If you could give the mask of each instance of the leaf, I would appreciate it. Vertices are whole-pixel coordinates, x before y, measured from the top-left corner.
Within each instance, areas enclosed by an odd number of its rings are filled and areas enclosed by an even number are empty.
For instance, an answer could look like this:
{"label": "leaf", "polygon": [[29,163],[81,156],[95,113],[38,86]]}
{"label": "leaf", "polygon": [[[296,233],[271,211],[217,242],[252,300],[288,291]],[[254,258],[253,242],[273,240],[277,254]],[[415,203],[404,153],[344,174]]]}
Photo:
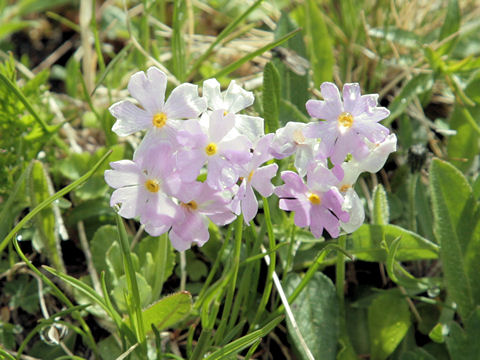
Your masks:
{"label": "leaf", "polygon": [[397,261],[408,261],[426,259],[437,259],[439,250],[437,245],[422,237],[417,234],[395,225],[372,225],[364,224],[357,230],[347,238],[347,242],[346,251],[359,260],[377,262],[385,262],[387,259],[387,251],[381,246],[384,240],[387,246],[391,246],[391,244],[396,238],[400,238],[398,250],[396,257]]}
{"label": "leaf", "polygon": [[421,40],[414,32],[398,28],[387,27],[386,29],[382,28],[373,28],[368,30],[368,35],[372,37],[390,41],[409,48],[418,48],[419,44]]}
{"label": "leaf", "polygon": [[[451,159],[451,163],[463,172],[467,172],[472,166],[476,157],[480,151],[478,134],[469,122],[464,111],[461,110],[465,107],[457,103],[449,119],[450,128],[458,133],[454,136],[450,137],[447,146],[448,157]],[[472,99],[480,97],[480,78],[477,77],[476,79],[469,83],[465,91],[466,96]],[[466,108],[474,119],[480,119],[480,106],[477,100],[477,105],[473,107],[466,107]]]}
{"label": "leaf", "polygon": [[305,31],[307,47],[310,51],[310,60],[313,73],[313,79],[315,87],[319,88],[321,84],[326,81],[332,81],[333,77],[333,72],[334,60],[332,40],[330,36],[322,13],[314,0],[305,0],[305,18],[306,22]]}
{"label": "leaf", "polygon": [[[449,0],[447,6],[445,19],[441,28],[438,40],[441,41],[458,31],[460,28],[461,19],[460,8],[457,0]],[[458,35],[452,39],[448,41],[437,49],[437,53],[441,55],[448,54],[453,48],[458,41]]]}
{"label": "leaf", "polygon": [[410,318],[410,312],[406,300],[395,293],[389,292],[384,292],[374,299],[368,310],[368,324],[371,342],[371,360],[384,360],[392,353],[406,335],[411,323]]}
{"label": "leaf", "polygon": [[[129,286],[127,283],[127,279],[126,275],[121,275],[118,279],[114,288],[111,294],[121,312],[127,312],[127,304],[125,300],[126,298],[125,294],[129,293]],[[142,308],[146,306],[151,303],[152,297],[152,289],[143,276],[139,273],[135,273],[136,277],[136,282],[138,286],[138,294],[140,305]]]}
{"label": "leaf", "polygon": [[271,61],[265,65],[263,76],[263,115],[265,122],[265,133],[274,133],[279,127],[280,88],[280,80],[279,73],[275,66]]}
{"label": "leaf", "polygon": [[375,187],[372,195],[373,201],[373,224],[380,225],[387,225],[389,222],[389,209],[387,197],[386,193],[382,185],[380,184]]}
{"label": "leaf", "polygon": [[[469,277],[465,261],[468,247],[478,245],[479,237],[477,236],[474,243],[470,244],[479,218],[475,211],[478,205],[473,196],[472,190],[467,180],[463,177],[462,173],[449,163],[438,159],[434,159],[430,168],[430,187],[434,217],[434,232],[440,245],[440,256],[442,261],[445,283],[451,300],[457,304],[459,313],[462,318],[467,317],[474,308],[474,304],[478,302],[480,284]],[[480,276],[476,274],[476,281]],[[474,291],[477,296],[474,299]]]}
{"label": "leaf", "polygon": [[390,115],[383,123],[384,126],[388,126],[405,110],[408,105],[415,97],[427,92],[432,88],[434,81],[432,74],[420,74],[415,76],[406,83],[400,92],[395,98],[389,106],[389,109],[391,113]]}
{"label": "leaf", "polygon": [[[143,328],[148,332],[152,332],[152,325],[155,325],[158,331],[171,327],[190,313],[192,305],[192,298],[190,293],[186,291],[182,291],[165,297],[157,302],[151,305],[142,311],[143,316]],[[130,321],[129,318],[126,318],[125,322],[129,325]]]}
{"label": "leaf", "polygon": [[12,310],[20,307],[25,311],[33,315],[39,310],[39,294],[37,284],[33,279],[26,275],[19,275],[18,277],[6,283],[2,291],[5,295],[9,295],[8,305]]}
{"label": "leaf", "polygon": [[107,255],[109,250],[113,243],[117,243],[118,232],[115,226],[111,225],[105,225],[97,229],[94,235],[90,242],[91,251],[92,255],[92,259],[94,266],[98,273],[104,271],[108,274]]}
{"label": "leaf", "polygon": [[228,355],[234,355],[247,347],[252,345],[256,343],[259,339],[268,335],[283,319],[283,317],[278,317],[270,322],[262,328],[258,330],[252,332],[222,347],[218,350],[212,353],[204,359],[207,360],[217,360],[228,359]]}
{"label": "leaf", "polygon": [[400,360],[436,360],[436,358],[434,357],[425,350],[421,348],[415,348],[417,349],[407,351],[401,355]]}
{"label": "leaf", "polygon": [[146,279],[148,284],[152,287],[152,299],[155,300],[159,298],[162,291],[163,284],[168,278],[172,274],[175,263],[175,253],[167,236],[166,235],[158,237],[151,237],[149,236],[141,240],[141,241],[135,249],[138,255],[140,264],[142,264],[140,271]]}
{"label": "leaf", "polygon": [[447,348],[452,360],[466,360],[477,359],[480,352],[480,343],[478,340],[478,334],[480,334],[480,308],[477,307],[470,317],[465,322],[465,327],[463,330],[458,323],[452,322],[449,335],[446,339]]}
{"label": "leaf", "polygon": [[[36,239],[38,240],[39,250],[45,254],[51,263],[56,269],[64,271],[64,266],[59,241],[58,233],[56,232],[55,215],[51,205],[40,211],[34,219],[36,226]],[[32,209],[50,197],[49,185],[46,171],[40,161],[35,160],[30,174],[29,189],[31,204]]]}
{"label": "leaf", "polygon": [[[315,359],[335,359],[337,351],[337,344],[339,337],[339,306],[337,297],[335,287],[329,278],[321,272],[316,272],[296,299],[291,305],[292,312],[297,323],[300,331],[308,347],[312,353]],[[293,342],[302,359],[308,359],[292,326],[291,322],[287,319],[287,323],[289,335]],[[295,288],[299,285],[301,279],[299,275],[289,274],[287,280],[286,291],[287,295],[291,294]]]}

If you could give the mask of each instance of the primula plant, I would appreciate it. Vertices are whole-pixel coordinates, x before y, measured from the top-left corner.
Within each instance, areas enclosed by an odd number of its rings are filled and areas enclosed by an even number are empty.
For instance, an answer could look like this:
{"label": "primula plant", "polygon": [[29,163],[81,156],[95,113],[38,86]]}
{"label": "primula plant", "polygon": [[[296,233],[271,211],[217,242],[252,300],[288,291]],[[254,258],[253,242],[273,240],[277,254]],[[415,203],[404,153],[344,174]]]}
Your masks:
{"label": "primula plant", "polygon": [[261,1],[241,2],[220,0],[119,2],[22,0],[0,4],[0,359],[164,360],[169,359],[469,360],[478,358],[480,325],[480,274],[477,255],[480,251],[479,98],[478,6],[474,1],[412,2]]}

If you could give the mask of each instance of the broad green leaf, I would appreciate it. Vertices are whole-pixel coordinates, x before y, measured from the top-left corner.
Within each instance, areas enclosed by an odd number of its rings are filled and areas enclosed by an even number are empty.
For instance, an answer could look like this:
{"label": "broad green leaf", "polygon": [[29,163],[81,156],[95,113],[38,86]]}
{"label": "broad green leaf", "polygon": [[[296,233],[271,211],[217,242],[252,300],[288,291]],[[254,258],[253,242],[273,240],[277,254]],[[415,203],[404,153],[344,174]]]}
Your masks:
{"label": "broad green leaf", "polygon": [[265,65],[263,76],[263,115],[265,122],[265,133],[274,133],[279,127],[280,88],[280,80],[279,73],[275,66],[271,61]]}
{"label": "broad green leaf", "polygon": [[428,334],[431,340],[435,342],[436,343],[444,343],[445,341],[445,337],[448,333],[449,332],[448,328],[449,327],[444,324],[440,323],[437,323],[431,330]]}
{"label": "broad green leaf", "polygon": [[[339,306],[337,297],[335,287],[329,278],[321,272],[316,272],[296,299],[291,305],[292,312],[302,335],[308,347],[312,353],[315,359],[335,359],[337,351],[337,344],[339,337]],[[308,359],[290,322],[287,317],[288,333],[302,359]],[[295,274],[290,274],[287,279],[286,292],[289,296],[299,284],[301,280],[300,276]]]}
{"label": "broad green leaf", "polygon": [[[38,240],[35,244],[39,245],[39,250],[46,255],[53,266],[59,270],[64,271],[64,265],[61,252],[61,248],[59,242],[60,240],[56,231],[55,216],[52,205],[41,210],[34,219],[36,226],[36,235],[34,239]],[[37,206],[50,197],[49,185],[46,171],[40,161],[35,160],[30,175],[29,188],[29,192],[32,208]]]}
{"label": "broad green leaf", "polygon": [[23,29],[31,25],[33,25],[33,22],[29,21],[11,21],[7,22],[3,22],[0,26],[0,39],[2,39],[13,33],[18,32]]}
{"label": "broad green leaf", "polygon": [[[125,294],[129,292],[126,275],[122,275],[118,280],[115,286],[112,291],[111,295],[118,307],[121,312],[127,312],[127,304],[125,301]],[[152,289],[143,276],[139,273],[135,273],[136,277],[136,281],[138,286],[140,304],[142,308],[146,306],[151,303],[152,297]]]}
{"label": "broad green leaf", "polygon": [[[438,40],[441,41],[458,31],[460,28],[461,18],[460,7],[457,0],[449,0],[446,10],[445,21],[444,19],[443,25],[440,30],[440,34]],[[440,47],[437,51],[440,55],[447,54],[453,49],[458,40],[458,35],[452,39],[448,41]]]}
{"label": "broad green leaf", "polygon": [[389,209],[387,197],[386,193],[382,185],[380,184],[375,187],[372,195],[373,201],[373,224],[380,225],[387,225],[389,222]]}
{"label": "broad green leaf", "polygon": [[[305,106],[306,101],[311,97],[308,91],[309,83],[309,68],[305,68],[306,74],[302,76],[293,72],[286,64],[292,62],[297,66],[297,57],[301,57],[305,59],[308,57],[304,40],[300,32],[282,45],[287,51],[287,57],[283,58],[275,56],[275,52],[272,52],[273,57],[272,61],[280,75],[281,91],[280,122],[283,126],[289,121],[306,121],[297,119],[300,116],[306,117],[307,114]],[[274,37],[278,38],[298,28],[290,19],[290,14],[282,13],[277,25]],[[295,115],[298,111],[300,115]],[[292,55],[288,55],[291,51]]]}
{"label": "broad green leaf", "polygon": [[421,348],[415,348],[417,349],[407,351],[400,356],[400,360],[435,360],[437,359],[425,350]]}
{"label": "broad green leaf", "polygon": [[109,250],[113,243],[117,242],[118,233],[116,227],[112,225],[105,225],[97,229],[94,235],[90,242],[90,246],[92,255],[92,260],[95,267],[98,273],[104,271],[108,274],[107,255]]}
{"label": "broad green leaf", "polygon": [[119,344],[113,335],[103,339],[97,343],[99,352],[103,360],[116,360],[122,353],[121,345]]}
{"label": "broad green leaf", "polygon": [[[457,304],[459,314],[464,318],[468,316],[473,309],[476,302],[474,295],[480,293],[477,289],[480,284],[469,277],[468,270],[465,260],[469,246],[479,247],[476,243],[480,240],[477,235],[471,243],[479,219],[476,213],[477,203],[473,196],[472,190],[468,182],[463,176],[461,172],[452,165],[439,159],[434,159],[430,168],[430,186],[434,217],[434,231],[441,248],[440,256],[442,261],[445,282],[451,300]],[[475,280],[478,280],[478,273]]]}
{"label": "broad green leaf", "polygon": [[28,313],[33,315],[37,313],[39,309],[39,295],[37,281],[27,275],[21,274],[5,284],[2,290],[3,294],[7,295],[8,301],[8,305],[10,309],[16,309],[21,308]]}
{"label": "broad green leaf", "polygon": [[407,82],[400,92],[389,106],[389,109],[391,113],[390,115],[383,123],[384,126],[388,126],[394,120],[405,110],[408,105],[415,97],[427,92],[432,88],[434,81],[432,74],[420,74],[415,76]]}
{"label": "broad green leaf", "polygon": [[346,251],[358,259],[363,261],[384,262],[387,260],[387,251],[381,246],[384,240],[389,247],[396,238],[400,238],[399,245],[396,257],[397,261],[408,261],[426,259],[437,259],[439,250],[437,245],[422,237],[412,232],[395,225],[372,225],[364,224],[357,230],[347,238],[347,242]]}
{"label": "broad green leaf", "polygon": [[478,336],[480,333],[480,308],[477,307],[470,317],[466,320],[464,329],[462,329],[458,323],[452,322],[449,335],[446,339],[447,348],[452,360],[465,360],[478,359],[480,352],[480,343],[478,340]]}
{"label": "broad green leaf", "polygon": [[315,87],[319,88],[321,84],[326,81],[332,81],[333,77],[333,67],[335,62],[333,52],[332,40],[320,9],[317,2],[313,0],[305,0],[305,16],[306,22],[305,31],[307,47],[310,51],[310,60],[313,72],[313,79]]}
{"label": "broad green leaf", "polygon": [[[475,158],[479,153],[480,149],[479,144],[479,137],[477,133],[469,122],[461,104],[457,104],[450,117],[449,124],[451,129],[457,131],[456,135],[449,138],[447,146],[448,157],[451,159],[451,163],[463,172],[467,172],[473,164]],[[478,77],[470,83],[465,90],[465,94],[471,99],[480,97],[480,78]],[[473,118],[478,120],[480,117],[480,107],[477,100],[477,105],[473,107],[468,107],[466,108],[470,113]]]}
{"label": "broad green leaf", "polygon": [[[192,298],[190,293],[186,291],[176,293],[168,296],[151,305],[142,311],[143,315],[143,328],[148,332],[152,332],[152,325],[154,325],[159,331],[170,327],[182,319],[190,313],[192,305]],[[130,321],[128,317],[125,321],[128,325]]]}
{"label": "broad green leaf", "polygon": [[384,360],[393,352],[405,336],[411,323],[409,307],[405,299],[394,293],[388,292],[384,292],[373,301],[368,310],[368,326],[370,334],[371,344],[371,360]]}
{"label": "broad green leaf", "polygon": [[139,262],[141,265],[140,271],[146,279],[148,284],[152,287],[152,299],[155,300],[159,298],[162,290],[163,284],[172,273],[175,263],[175,253],[167,236],[164,235],[159,237],[151,237],[149,236],[141,240],[135,250],[138,254]]}

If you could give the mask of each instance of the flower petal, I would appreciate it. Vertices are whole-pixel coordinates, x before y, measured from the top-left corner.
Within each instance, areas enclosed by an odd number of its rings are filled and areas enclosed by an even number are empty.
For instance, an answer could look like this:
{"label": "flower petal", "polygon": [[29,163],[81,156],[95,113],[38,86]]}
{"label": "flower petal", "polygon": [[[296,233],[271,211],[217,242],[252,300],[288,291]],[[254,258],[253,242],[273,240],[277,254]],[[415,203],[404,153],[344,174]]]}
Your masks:
{"label": "flower petal", "polygon": [[254,218],[258,211],[258,202],[254,193],[252,186],[247,185],[246,188],[245,198],[243,200],[241,204],[242,206],[242,211],[244,218],[244,219],[247,224]]}
{"label": "flower petal", "polygon": [[117,119],[112,128],[115,133],[120,136],[127,136],[134,133],[152,127],[152,115],[127,100],[114,103],[109,109],[110,113]]}
{"label": "flower petal", "polygon": [[235,114],[240,111],[248,107],[253,104],[254,100],[254,96],[252,92],[247,91],[240,86],[233,80],[229,83],[229,86],[223,95],[224,99],[224,103],[227,111]]}
{"label": "flower petal", "polygon": [[118,189],[113,192],[110,200],[110,204],[112,207],[118,204],[121,205],[118,214],[123,217],[129,219],[133,218],[139,215],[140,208],[144,205],[142,193],[140,186],[131,186],[127,187],[123,187]]}
{"label": "flower petal", "polygon": [[135,73],[130,79],[128,86],[129,93],[149,112],[152,114],[162,111],[164,102],[165,91],[167,83],[167,76],[162,71],[155,67],[150,67],[147,71],[147,75],[142,71]]}
{"label": "flower petal", "polygon": [[167,115],[167,119],[184,119],[197,118],[202,112],[206,110],[206,100],[198,96],[198,86],[192,84],[184,83],[175,88],[171,93],[165,104],[164,111]]}
{"label": "flower petal", "polygon": [[354,114],[356,105],[361,96],[361,92],[360,87],[358,83],[346,83],[343,87],[343,93],[344,111]]}
{"label": "flower petal", "polygon": [[252,186],[264,197],[268,197],[274,192],[274,187],[270,180],[276,175],[278,168],[278,164],[271,164],[258,168],[254,173],[251,180]]}
{"label": "flower petal", "polygon": [[138,185],[144,181],[144,175],[143,177],[141,171],[135,162],[128,160],[121,160],[119,161],[109,163],[113,170],[106,170],[104,174],[105,180],[108,185],[113,188],[117,188],[134,185]]}
{"label": "flower petal", "polygon": [[227,110],[222,97],[220,83],[216,79],[212,78],[204,81],[203,86],[203,96],[206,100],[208,108],[212,110],[218,110],[220,109]]}

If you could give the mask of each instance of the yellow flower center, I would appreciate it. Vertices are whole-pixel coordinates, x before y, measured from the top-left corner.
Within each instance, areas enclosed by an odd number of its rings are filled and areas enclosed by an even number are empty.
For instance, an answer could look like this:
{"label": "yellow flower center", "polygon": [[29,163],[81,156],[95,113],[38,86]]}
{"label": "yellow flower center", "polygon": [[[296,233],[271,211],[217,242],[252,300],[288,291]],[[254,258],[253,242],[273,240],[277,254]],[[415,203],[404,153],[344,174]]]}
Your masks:
{"label": "yellow flower center", "polygon": [[190,210],[196,210],[198,208],[198,204],[194,201],[193,200],[187,203],[182,203],[180,204]]}
{"label": "yellow flower center", "polygon": [[212,155],[216,154],[217,150],[217,146],[214,142],[210,143],[206,146],[205,151],[208,156],[212,156]]}
{"label": "yellow flower center", "polygon": [[305,138],[301,130],[295,130],[293,134],[293,139],[296,144],[301,144],[305,143]]}
{"label": "yellow flower center", "polygon": [[308,196],[309,201],[314,205],[319,205],[321,204],[321,200],[319,196],[316,194],[313,193]]}
{"label": "yellow flower center", "polygon": [[249,183],[251,181],[254,173],[254,170],[252,170],[249,174],[247,180]]}
{"label": "yellow flower center", "polygon": [[345,128],[349,128],[353,125],[353,121],[354,119],[352,114],[348,112],[342,112],[338,117],[338,121],[340,125],[341,126]]}
{"label": "yellow flower center", "polygon": [[339,192],[343,192],[341,193],[345,192],[352,187],[352,186],[348,184],[345,184],[341,186],[339,190],[341,191]]}
{"label": "yellow flower center", "polygon": [[158,113],[153,116],[152,123],[155,127],[160,128],[161,128],[166,125],[167,120],[167,116],[165,113],[161,112],[162,113]]}
{"label": "yellow flower center", "polygon": [[229,113],[225,110],[224,109],[223,116],[227,116],[228,114]]}
{"label": "yellow flower center", "polygon": [[155,179],[149,179],[145,182],[145,186],[147,190],[153,193],[159,192],[160,186],[157,180]]}

